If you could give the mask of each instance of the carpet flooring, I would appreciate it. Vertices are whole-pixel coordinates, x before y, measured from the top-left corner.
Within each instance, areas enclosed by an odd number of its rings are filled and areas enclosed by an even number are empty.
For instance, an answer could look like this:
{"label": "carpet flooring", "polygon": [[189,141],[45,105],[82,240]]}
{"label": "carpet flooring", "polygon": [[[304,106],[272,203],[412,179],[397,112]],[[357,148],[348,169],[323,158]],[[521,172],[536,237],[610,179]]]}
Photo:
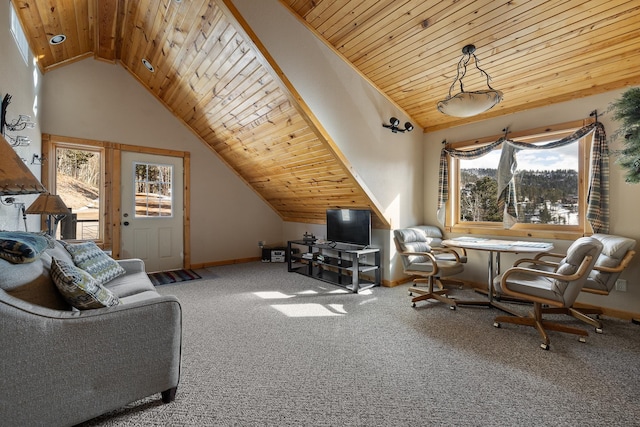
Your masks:
{"label": "carpet flooring", "polygon": [[[590,333],[586,343],[580,343],[575,336],[551,332],[551,350],[540,350],[538,333],[532,328],[505,324],[499,329],[493,327],[493,318],[502,312],[481,307],[460,307],[453,312],[444,304],[426,302],[412,309],[406,286],[391,288],[377,287],[359,294],[344,293],[343,289],[287,271],[285,265],[260,262],[199,269],[202,280],[158,287],[159,293],[177,295],[183,307],[183,349],[181,379],[175,402],[161,405],[159,394],[136,401],[126,407],[87,422],[83,426],[518,426],[640,426],[640,326],[627,322],[605,318],[603,334]],[[457,290],[452,294],[464,299],[484,297],[466,290]],[[573,319],[566,323],[583,326]]]}
{"label": "carpet flooring", "polygon": [[153,285],[156,286],[192,280],[199,279],[202,277],[196,273],[196,272],[190,269],[179,269],[170,271],[150,273],[148,275]]}

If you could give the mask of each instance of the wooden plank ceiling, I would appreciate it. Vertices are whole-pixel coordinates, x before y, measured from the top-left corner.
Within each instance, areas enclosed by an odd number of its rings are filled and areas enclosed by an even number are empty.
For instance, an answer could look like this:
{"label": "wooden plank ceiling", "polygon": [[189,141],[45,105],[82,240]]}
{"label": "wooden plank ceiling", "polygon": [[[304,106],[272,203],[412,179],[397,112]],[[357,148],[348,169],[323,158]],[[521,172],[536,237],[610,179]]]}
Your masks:
{"label": "wooden plank ceiling", "polygon": [[[11,0],[18,12],[42,72],[88,56],[121,64],[187,125],[287,221],[323,222],[325,209],[332,207],[369,207],[374,211],[375,227],[389,227],[363,183],[319,125],[269,57],[246,35],[251,33],[228,0],[88,0]],[[640,83],[640,3],[636,0],[539,0],[521,1],[327,0],[279,0],[314,31],[411,117],[426,132],[577,98]],[[481,67],[492,76],[492,86],[504,93],[504,101],[484,114],[464,119],[446,116],[436,111],[435,104],[446,96],[456,74],[456,65],[466,44],[475,44]],[[464,81],[466,91],[486,88],[480,74],[471,69]],[[55,34],[65,34],[68,40],[54,47],[48,42]],[[146,58],[155,69],[151,73],[141,61]]]}
{"label": "wooden plank ceiling", "polygon": [[[636,0],[525,0],[507,1],[483,0],[467,1],[377,0],[343,1],[329,0],[281,0],[313,30],[427,131],[436,130],[582,97],[640,83],[640,3]],[[504,100],[491,110],[478,116],[462,119],[445,115],[436,110],[436,103],[445,98],[456,75],[456,64],[462,56],[462,48],[468,44],[476,45],[480,66],[492,76],[492,87],[504,92]],[[476,69],[469,69],[464,85],[467,91],[486,89],[486,81]]]}

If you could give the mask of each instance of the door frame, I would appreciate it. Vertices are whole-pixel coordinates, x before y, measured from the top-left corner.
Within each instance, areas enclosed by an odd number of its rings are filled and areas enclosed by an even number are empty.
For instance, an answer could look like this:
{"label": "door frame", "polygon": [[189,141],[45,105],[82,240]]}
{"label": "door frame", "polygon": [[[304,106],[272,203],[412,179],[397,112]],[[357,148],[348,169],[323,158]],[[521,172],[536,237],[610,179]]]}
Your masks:
{"label": "door frame", "polygon": [[[121,155],[122,151],[134,152],[182,158],[183,164],[183,268],[191,268],[190,225],[190,153],[185,151],[146,147],[126,144],[47,134],[42,134],[42,150],[46,159],[55,159],[55,151],[57,144],[99,147],[103,149],[104,157],[104,165],[102,186],[104,194],[104,225],[103,238],[95,243],[105,250],[111,250],[113,259],[120,259],[121,227],[121,193],[120,189],[122,166]],[[50,188],[49,183],[55,183],[55,162],[43,161],[42,166],[42,183],[46,188]]]}

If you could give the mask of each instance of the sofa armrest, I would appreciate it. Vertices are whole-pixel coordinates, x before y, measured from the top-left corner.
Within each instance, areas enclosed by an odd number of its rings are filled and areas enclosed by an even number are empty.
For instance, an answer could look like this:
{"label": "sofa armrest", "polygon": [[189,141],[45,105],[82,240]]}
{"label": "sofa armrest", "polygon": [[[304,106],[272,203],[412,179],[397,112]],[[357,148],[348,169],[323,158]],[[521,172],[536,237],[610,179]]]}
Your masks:
{"label": "sofa armrest", "polygon": [[179,301],[174,296],[159,296],[140,301],[108,308],[80,311],[57,311],[25,303],[3,294],[0,301],[0,324],[4,333],[0,337],[0,362],[2,366],[0,408],[4,421],[14,425],[74,425],[149,395],[168,390],[178,385],[180,374],[182,315]]}
{"label": "sofa armrest", "polygon": [[131,258],[133,259],[128,259],[116,260],[125,270],[128,274],[132,273],[145,272],[145,267],[144,263],[141,259]]}

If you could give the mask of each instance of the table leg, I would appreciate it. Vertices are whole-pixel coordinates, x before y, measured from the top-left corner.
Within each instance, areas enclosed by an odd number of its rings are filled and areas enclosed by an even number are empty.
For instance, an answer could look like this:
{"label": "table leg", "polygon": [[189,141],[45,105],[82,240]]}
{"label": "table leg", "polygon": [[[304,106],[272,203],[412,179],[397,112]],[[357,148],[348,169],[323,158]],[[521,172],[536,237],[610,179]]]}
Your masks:
{"label": "table leg", "polygon": [[518,316],[517,312],[501,304],[494,300],[494,278],[500,275],[500,252],[489,251],[488,270],[489,270],[488,293],[488,306],[496,308],[511,315]]}
{"label": "table leg", "polygon": [[493,281],[495,276],[494,263],[494,255],[493,251],[488,251],[488,299],[490,304],[492,303],[493,299]]}

